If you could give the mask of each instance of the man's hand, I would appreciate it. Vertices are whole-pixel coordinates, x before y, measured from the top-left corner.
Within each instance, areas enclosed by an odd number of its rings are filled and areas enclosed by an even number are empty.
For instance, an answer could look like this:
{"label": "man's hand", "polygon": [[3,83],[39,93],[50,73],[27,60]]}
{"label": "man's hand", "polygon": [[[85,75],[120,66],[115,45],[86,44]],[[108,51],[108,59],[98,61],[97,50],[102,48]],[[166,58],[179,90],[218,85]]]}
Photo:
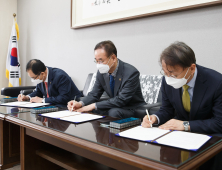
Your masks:
{"label": "man's hand", "polygon": [[32,103],[34,102],[35,103],[42,103],[43,98],[37,97],[32,97],[30,100],[31,104]]}
{"label": "man's hand", "polygon": [[168,121],[164,124],[158,127],[161,129],[168,130],[175,130],[184,131],[185,129],[184,128],[183,121],[178,120],[174,119],[172,119]]}
{"label": "man's hand", "polygon": [[89,112],[95,109],[95,103],[88,105],[81,108],[75,111],[80,112]]}
{"label": "man's hand", "polygon": [[24,95],[19,94],[17,100],[20,101],[25,101],[29,100],[29,97]]}
{"label": "man's hand", "polygon": [[150,115],[150,122],[149,120],[147,115],[143,118],[142,127],[149,128],[151,127],[151,124],[157,123],[157,119],[156,116],[152,115]]}
{"label": "man's hand", "polygon": [[69,102],[68,101],[67,107],[69,111],[74,111],[82,107],[82,104],[79,102],[77,102],[73,100]]}

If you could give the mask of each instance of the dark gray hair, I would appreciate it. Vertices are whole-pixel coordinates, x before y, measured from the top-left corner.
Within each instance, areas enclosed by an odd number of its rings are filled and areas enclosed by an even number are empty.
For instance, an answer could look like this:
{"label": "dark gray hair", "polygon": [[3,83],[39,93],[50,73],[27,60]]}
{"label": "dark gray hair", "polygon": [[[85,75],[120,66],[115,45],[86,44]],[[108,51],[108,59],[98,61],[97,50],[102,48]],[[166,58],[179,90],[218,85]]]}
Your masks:
{"label": "dark gray hair", "polygon": [[108,57],[113,54],[115,54],[117,58],[117,50],[113,42],[109,40],[105,41],[103,41],[99,43],[95,46],[94,51],[98,49],[104,49],[106,51],[107,55],[107,57]]}
{"label": "dark gray hair", "polygon": [[194,51],[187,45],[183,42],[181,42],[177,41],[172,44],[163,51],[160,57],[160,62],[161,64],[163,59],[166,64],[166,65],[173,66],[178,65],[184,68],[190,67],[192,64],[196,64],[196,60]]}

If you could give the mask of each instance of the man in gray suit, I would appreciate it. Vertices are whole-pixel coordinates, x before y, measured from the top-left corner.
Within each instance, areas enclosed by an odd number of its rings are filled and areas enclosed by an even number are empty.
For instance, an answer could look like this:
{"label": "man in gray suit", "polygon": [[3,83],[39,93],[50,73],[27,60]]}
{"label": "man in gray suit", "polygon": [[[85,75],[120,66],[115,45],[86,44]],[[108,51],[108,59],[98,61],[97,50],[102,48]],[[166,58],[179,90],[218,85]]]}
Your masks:
{"label": "man in gray suit", "polygon": [[[124,62],[117,58],[117,50],[114,44],[110,41],[102,41],[96,45],[94,51],[95,57],[95,61],[98,70],[95,83],[92,91],[85,97],[79,102],[70,101],[68,104],[68,109],[73,111],[84,112],[92,111],[100,114],[107,115],[114,117],[125,118],[134,116],[135,108],[146,104],[143,98],[141,90],[139,78],[140,74],[136,68],[131,65]],[[107,93],[110,99],[103,101],[99,101],[100,98],[104,91]]]}

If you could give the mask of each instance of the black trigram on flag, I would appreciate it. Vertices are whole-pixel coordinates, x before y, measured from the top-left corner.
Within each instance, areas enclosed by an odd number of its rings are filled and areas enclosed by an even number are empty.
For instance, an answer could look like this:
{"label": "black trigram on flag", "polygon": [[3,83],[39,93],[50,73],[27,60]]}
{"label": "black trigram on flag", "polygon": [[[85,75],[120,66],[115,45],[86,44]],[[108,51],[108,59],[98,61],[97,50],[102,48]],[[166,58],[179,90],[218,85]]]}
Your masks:
{"label": "black trigram on flag", "polygon": [[19,72],[17,71],[10,71],[10,78],[19,78]]}
{"label": "black trigram on flag", "polygon": [[15,43],[16,43],[16,36],[12,36],[12,42]]}

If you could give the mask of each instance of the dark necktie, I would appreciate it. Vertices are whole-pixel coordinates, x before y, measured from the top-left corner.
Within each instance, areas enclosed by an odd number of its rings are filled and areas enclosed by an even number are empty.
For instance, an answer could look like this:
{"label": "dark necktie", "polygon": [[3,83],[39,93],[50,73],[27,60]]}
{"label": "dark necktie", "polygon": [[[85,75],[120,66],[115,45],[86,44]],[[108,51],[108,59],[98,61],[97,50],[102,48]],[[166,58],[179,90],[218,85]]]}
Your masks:
{"label": "dark necktie", "polygon": [[114,86],[115,82],[114,78],[111,74],[109,75],[110,79],[110,87],[113,97],[114,95]]}

